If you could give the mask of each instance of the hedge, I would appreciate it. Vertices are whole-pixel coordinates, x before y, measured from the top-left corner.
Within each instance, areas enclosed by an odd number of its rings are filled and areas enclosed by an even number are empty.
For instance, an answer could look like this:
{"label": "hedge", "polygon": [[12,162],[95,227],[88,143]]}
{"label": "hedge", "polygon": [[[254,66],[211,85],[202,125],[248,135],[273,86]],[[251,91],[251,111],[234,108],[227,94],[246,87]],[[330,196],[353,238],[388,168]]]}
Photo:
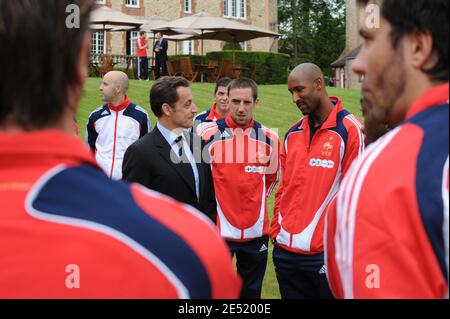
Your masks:
{"label": "hedge", "polygon": [[[201,56],[199,55],[172,55],[168,57],[169,61],[179,61],[181,57],[189,57],[191,58],[191,62],[193,69],[196,64],[201,64]],[[203,62],[205,63],[206,61],[204,60]]]}
{"label": "hedge", "polygon": [[[256,82],[259,84],[284,84],[287,82],[290,59],[289,55],[277,53],[263,52],[258,52],[234,51],[236,64],[249,69],[249,70],[243,72],[242,76],[246,77],[250,77],[253,69],[257,64],[258,68],[256,76]],[[217,60],[221,64],[222,59],[233,60],[233,51],[218,51],[216,52],[211,52],[206,54],[206,61],[213,60]]]}

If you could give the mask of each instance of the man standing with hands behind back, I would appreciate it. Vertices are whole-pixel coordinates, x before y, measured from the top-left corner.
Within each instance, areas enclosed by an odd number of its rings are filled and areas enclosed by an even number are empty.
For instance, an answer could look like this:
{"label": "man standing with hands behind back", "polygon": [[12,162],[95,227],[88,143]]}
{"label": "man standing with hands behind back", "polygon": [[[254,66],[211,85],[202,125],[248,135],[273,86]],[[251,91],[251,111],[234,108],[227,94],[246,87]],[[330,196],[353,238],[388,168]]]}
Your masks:
{"label": "man standing with hands behind back", "polygon": [[168,46],[168,42],[162,37],[161,33],[158,33],[154,36],[157,40],[155,44],[154,51],[156,54],[155,61],[156,59],[155,66],[155,78],[156,80],[160,78],[162,76],[167,76],[168,74],[167,65],[166,63],[168,58],[167,54]]}

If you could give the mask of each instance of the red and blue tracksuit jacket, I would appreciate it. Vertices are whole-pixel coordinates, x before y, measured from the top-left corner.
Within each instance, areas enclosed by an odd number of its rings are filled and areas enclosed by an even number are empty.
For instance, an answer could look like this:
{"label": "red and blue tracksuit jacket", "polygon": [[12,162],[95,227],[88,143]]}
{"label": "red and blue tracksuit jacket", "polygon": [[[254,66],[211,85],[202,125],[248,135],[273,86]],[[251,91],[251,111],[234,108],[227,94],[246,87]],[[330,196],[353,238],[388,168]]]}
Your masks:
{"label": "red and blue tracksuit jacket", "polygon": [[342,179],[352,163],[362,152],[364,148],[364,137],[362,131],[362,125],[356,117],[343,108],[342,102],[337,98],[331,98],[335,106],[325,123],[315,133],[311,131],[310,119],[307,115],[297,123],[287,132],[284,145],[281,151],[282,181],[275,199],[274,217],[272,223],[271,238],[280,247],[291,252],[306,255],[314,255],[323,253],[323,237],[325,210],[338,190]]}
{"label": "red and blue tracksuit jacket", "polygon": [[202,128],[201,136],[208,144],[217,203],[218,215],[218,227],[223,238],[233,242],[246,242],[269,235],[270,224],[267,207],[267,200],[278,183],[279,175],[279,140],[277,134],[253,120],[246,128],[237,127],[230,115],[226,118],[219,120]]}
{"label": "red and blue tracksuit jacket", "polygon": [[[111,181],[98,167],[88,149],[77,139],[56,131],[43,131],[34,133],[12,135],[0,134],[0,298],[126,298],[153,298],[164,299],[187,298],[238,298],[240,290],[240,281],[235,273],[227,247],[212,224],[196,211],[162,195],[148,190],[138,185]],[[79,288],[72,289],[66,284],[69,276],[75,274],[66,272],[70,265],[78,266]]]}
{"label": "red and blue tracksuit jacket", "polygon": [[344,181],[340,192],[329,208],[327,222],[326,243],[328,275],[333,294],[339,298],[381,298],[385,299],[410,298],[448,298],[449,240],[449,90],[448,83],[428,91],[412,105],[405,120],[389,133],[368,148],[364,155],[352,167]]}
{"label": "red and blue tracksuit jacket", "polygon": [[125,153],[129,146],[145,135],[150,132],[151,128],[150,118],[145,110],[138,106],[132,103],[126,98],[124,102],[119,106],[115,107],[110,104],[105,105],[92,112],[87,122],[86,140],[95,156],[98,164],[111,179],[118,180],[122,179],[122,166]]}
{"label": "red and blue tracksuit jacket", "polygon": [[218,120],[222,119],[223,117],[219,115],[216,111],[217,107],[217,104],[214,104],[211,108],[197,115],[194,120],[193,133],[198,133],[201,137],[201,130],[210,123],[215,122]]}

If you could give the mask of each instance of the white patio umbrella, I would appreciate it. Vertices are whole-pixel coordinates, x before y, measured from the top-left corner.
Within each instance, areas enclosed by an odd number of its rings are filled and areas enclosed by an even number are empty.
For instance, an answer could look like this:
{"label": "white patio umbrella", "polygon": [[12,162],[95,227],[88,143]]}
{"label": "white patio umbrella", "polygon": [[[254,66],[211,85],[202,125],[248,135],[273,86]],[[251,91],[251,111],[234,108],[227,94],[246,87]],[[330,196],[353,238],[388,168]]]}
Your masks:
{"label": "white patio umbrella", "polygon": [[[202,40],[202,59],[204,49],[203,40],[205,39],[226,41],[235,43],[242,42],[261,37],[278,37],[280,34],[260,28],[251,25],[247,25],[236,21],[213,15],[203,12],[197,14],[172,21],[159,27],[153,29],[154,32],[160,32],[169,35],[179,34],[180,31],[187,29],[196,31],[201,35],[197,36]],[[233,53],[233,61],[235,57]]]}
{"label": "white patio umbrella", "polygon": [[114,28],[114,31],[124,31],[119,28],[138,28],[144,24],[142,20],[126,14],[119,11],[117,11],[105,6],[95,9],[91,14],[91,29],[95,30],[99,30],[110,31]]}

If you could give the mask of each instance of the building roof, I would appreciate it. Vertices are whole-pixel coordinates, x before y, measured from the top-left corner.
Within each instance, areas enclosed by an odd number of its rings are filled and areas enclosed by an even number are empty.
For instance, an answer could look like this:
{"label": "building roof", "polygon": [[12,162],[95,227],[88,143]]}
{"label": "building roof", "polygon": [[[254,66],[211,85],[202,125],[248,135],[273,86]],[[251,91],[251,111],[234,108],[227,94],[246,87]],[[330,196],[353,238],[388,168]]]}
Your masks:
{"label": "building roof", "polygon": [[352,60],[356,58],[359,53],[361,46],[357,48],[350,51],[350,52],[331,64],[331,67],[334,68],[338,68],[345,67],[346,64],[348,60]]}

